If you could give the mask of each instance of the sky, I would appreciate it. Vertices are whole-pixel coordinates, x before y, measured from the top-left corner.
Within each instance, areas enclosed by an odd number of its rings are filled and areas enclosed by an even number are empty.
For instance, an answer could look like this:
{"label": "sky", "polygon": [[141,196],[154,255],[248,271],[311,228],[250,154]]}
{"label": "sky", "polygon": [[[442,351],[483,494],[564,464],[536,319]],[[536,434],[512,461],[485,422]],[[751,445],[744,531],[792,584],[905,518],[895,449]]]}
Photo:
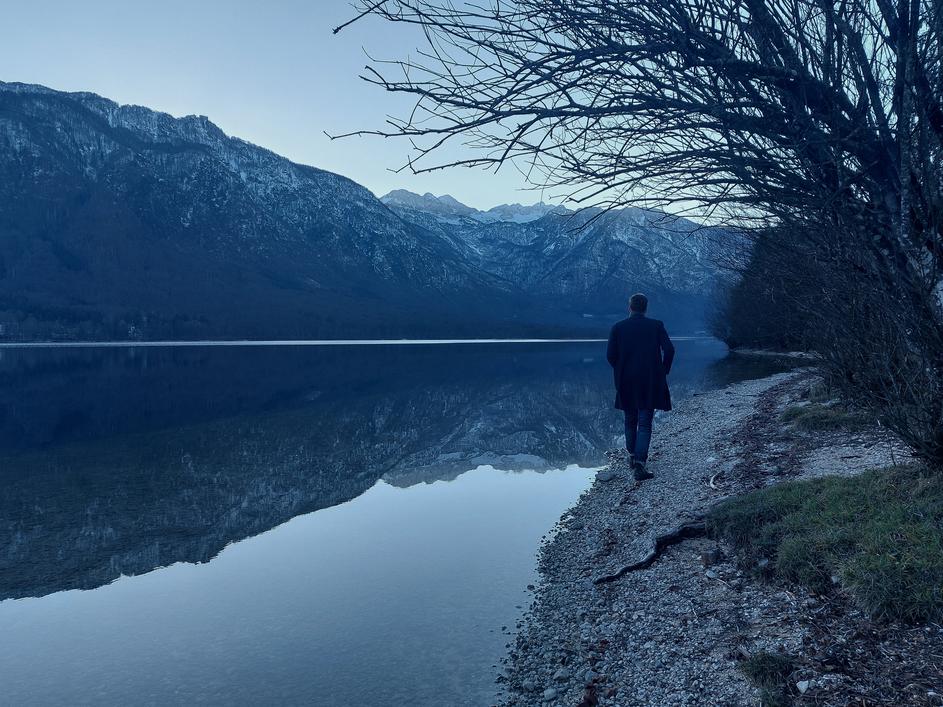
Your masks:
{"label": "sky", "polygon": [[403,58],[423,43],[418,33],[369,17],[334,36],[331,29],[354,16],[348,0],[162,0],[158,2],[133,0],[0,0],[0,80],[40,84],[62,91],[90,91],[121,103],[137,104],[176,115],[206,115],[227,133],[268,148],[293,160],[348,176],[380,196],[395,188],[450,195],[478,209],[510,202],[532,203],[550,197],[529,189],[515,169],[506,167],[496,174],[480,169],[456,168],[423,175],[391,172],[404,164],[410,151],[407,141],[364,136],[333,141],[326,135],[382,127],[387,115],[404,115],[412,104],[408,97],[390,94],[357,78],[371,55],[376,58]]}

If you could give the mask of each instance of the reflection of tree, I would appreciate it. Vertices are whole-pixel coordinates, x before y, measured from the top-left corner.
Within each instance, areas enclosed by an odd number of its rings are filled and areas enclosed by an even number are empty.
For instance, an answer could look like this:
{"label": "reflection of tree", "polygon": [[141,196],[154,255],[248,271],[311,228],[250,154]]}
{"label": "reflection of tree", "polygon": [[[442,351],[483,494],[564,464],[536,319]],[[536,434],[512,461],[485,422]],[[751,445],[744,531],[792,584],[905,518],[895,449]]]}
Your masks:
{"label": "reflection of tree", "polygon": [[776,356],[733,353],[728,356],[713,363],[707,368],[700,387],[719,388],[742,380],[762,378],[793,369],[802,364],[801,360],[784,356]]}

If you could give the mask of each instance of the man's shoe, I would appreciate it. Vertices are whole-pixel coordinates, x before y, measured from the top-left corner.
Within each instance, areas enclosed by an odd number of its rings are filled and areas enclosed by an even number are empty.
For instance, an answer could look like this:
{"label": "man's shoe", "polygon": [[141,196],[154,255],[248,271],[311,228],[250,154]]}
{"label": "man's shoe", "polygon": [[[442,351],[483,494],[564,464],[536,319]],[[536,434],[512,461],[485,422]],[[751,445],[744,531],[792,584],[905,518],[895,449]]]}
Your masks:
{"label": "man's shoe", "polygon": [[633,464],[633,476],[636,481],[641,481],[651,479],[655,476],[645,469],[645,463],[636,461]]}

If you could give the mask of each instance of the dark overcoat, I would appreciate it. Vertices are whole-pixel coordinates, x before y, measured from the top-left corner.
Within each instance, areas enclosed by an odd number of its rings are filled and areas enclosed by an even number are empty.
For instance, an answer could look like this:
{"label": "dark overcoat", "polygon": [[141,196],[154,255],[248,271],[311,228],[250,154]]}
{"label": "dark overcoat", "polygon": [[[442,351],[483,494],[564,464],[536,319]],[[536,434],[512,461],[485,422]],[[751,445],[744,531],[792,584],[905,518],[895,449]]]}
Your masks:
{"label": "dark overcoat", "polygon": [[675,350],[662,322],[634,313],[627,318],[615,324],[611,330],[608,343],[607,358],[613,369],[616,391],[615,408],[620,409],[650,409],[671,410],[670,394],[666,376],[670,372]]}

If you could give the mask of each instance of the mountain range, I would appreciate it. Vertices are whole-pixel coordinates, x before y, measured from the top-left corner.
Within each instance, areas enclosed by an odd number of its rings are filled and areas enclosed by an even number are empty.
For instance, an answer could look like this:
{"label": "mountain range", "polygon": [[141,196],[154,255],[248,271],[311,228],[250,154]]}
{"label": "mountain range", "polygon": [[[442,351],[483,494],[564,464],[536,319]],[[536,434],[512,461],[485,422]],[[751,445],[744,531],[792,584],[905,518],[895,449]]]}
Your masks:
{"label": "mountain range", "polygon": [[121,105],[91,93],[66,93],[35,85],[0,82],[0,339],[351,338],[430,336],[562,335],[600,333],[623,309],[628,293],[641,289],[652,294],[657,314],[687,330],[697,329],[702,321],[705,298],[719,274],[710,257],[718,234],[660,213],[636,209],[571,211],[554,205],[506,205],[481,212],[447,196],[394,191],[381,199],[346,177],[297,163],[225,133],[204,116],[175,117],[141,107]]}
{"label": "mountain range", "polygon": [[629,294],[640,289],[652,295],[664,317],[692,325],[702,316],[704,299],[719,278],[716,255],[723,242],[723,232],[699,227],[695,222],[658,212],[630,207],[610,210],[586,209],[575,212],[559,206],[507,204],[483,212],[466,206],[449,196],[419,195],[397,190],[380,199],[406,221],[446,239],[477,271],[511,282],[528,295],[568,313],[610,317],[622,311]]}

